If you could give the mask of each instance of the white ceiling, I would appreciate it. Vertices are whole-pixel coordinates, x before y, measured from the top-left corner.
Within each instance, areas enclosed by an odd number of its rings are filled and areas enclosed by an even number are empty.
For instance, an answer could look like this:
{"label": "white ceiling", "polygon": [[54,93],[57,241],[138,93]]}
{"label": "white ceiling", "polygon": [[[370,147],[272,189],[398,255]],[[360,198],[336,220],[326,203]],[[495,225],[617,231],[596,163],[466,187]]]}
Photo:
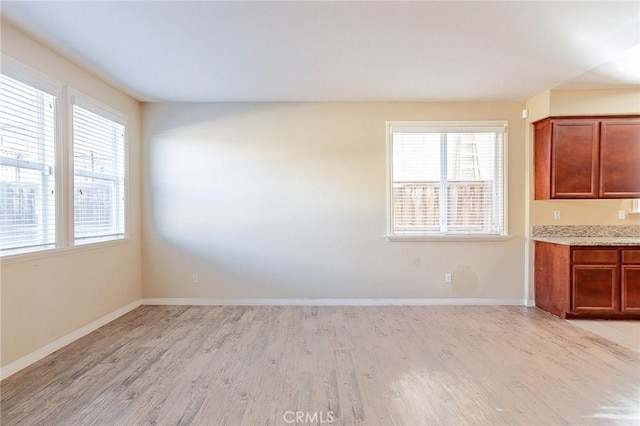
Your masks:
{"label": "white ceiling", "polygon": [[473,2],[327,1],[254,2],[172,1],[102,2],[31,2],[2,0],[2,13],[8,20],[141,101],[361,101],[524,100],[545,90],[558,87],[577,88],[640,85],[640,1],[623,2]]}

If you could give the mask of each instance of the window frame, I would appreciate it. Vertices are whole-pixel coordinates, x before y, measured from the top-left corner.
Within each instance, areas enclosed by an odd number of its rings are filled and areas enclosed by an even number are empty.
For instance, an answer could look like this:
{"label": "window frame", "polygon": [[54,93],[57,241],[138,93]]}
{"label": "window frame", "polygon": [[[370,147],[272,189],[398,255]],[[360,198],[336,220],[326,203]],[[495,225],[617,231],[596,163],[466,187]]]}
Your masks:
{"label": "window frame", "polygon": [[[386,121],[386,161],[387,173],[386,206],[387,228],[386,239],[392,242],[417,241],[505,241],[513,238],[508,232],[508,121],[503,119],[498,121]],[[412,235],[394,233],[393,171],[393,139],[394,129],[405,128],[414,130],[420,128],[467,129],[471,131],[475,128],[486,128],[489,127],[500,127],[504,128],[502,144],[502,167],[501,172],[502,176],[502,233],[494,233],[480,232],[476,233],[454,232],[437,232]],[[441,153],[440,159],[442,163],[443,158]]]}
{"label": "window frame", "polygon": [[[77,247],[83,247],[98,244],[128,240],[130,236],[130,220],[129,157],[129,130],[128,117],[119,111],[87,95],[76,89],[69,87],[67,95],[67,116],[69,133],[68,140],[68,169],[69,177],[67,186],[70,194],[67,201],[67,236],[70,246]],[[123,232],[118,234],[83,238],[76,238],[75,233],[75,176],[74,153],[75,142],[74,138],[73,111],[74,105],[120,125],[124,126],[123,149],[123,177],[124,215]]]}
{"label": "window frame", "polygon": [[[132,239],[131,234],[131,223],[129,122],[128,115],[92,98],[60,81],[40,72],[0,52],[3,74],[51,94],[55,99],[54,135],[55,139],[55,188],[56,192],[55,207],[55,244],[34,250],[11,250],[0,254],[0,265],[12,264],[49,258],[53,256],[66,255],[73,253],[129,243]],[[76,98],[93,105],[85,109],[95,112],[94,108],[98,108],[98,113],[125,126],[123,167],[124,171],[124,234],[118,238],[94,240],[76,244],[74,237],[73,165],[72,102]]]}
{"label": "window frame", "polygon": [[2,53],[1,57],[2,63],[1,74],[49,95],[53,97],[53,107],[54,111],[53,124],[53,153],[54,157],[52,162],[54,169],[53,187],[55,192],[53,201],[54,241],[50,244],[9,249],[3,255],[0,251],[0,258],[5,259],[12,257],[30,255],[36,253],[47,253],[64,246],[65,242],[64,228],[62,224],[64,215],[62,209],[64,168],[63,159],[63,142],[61,121],[64,113],[62,108],[64,91],[61,83],[33,69]]}

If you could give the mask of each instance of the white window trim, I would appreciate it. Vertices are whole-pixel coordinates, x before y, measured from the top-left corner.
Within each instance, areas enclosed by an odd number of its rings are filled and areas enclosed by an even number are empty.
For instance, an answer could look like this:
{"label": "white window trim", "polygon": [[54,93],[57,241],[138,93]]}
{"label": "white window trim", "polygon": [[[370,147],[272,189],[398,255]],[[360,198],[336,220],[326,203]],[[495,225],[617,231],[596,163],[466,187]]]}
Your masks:
{"label": "white window trim", "polygon": [[129,237],[80,245],[47,249],[43,250],[11,254],[0,257],[0,265],[5,265],[25,262],[29,262],[42,259],[72,254],[84,251],[97,250],[112,246],[122,245],[130,243],[133,239]]}
{"label": "white window trim", "polygon": [[62,94],[62,84],[48,76],[37,71],[5,54],[1,54],[1,60],[2,74],[20,81],[25,84],[29,85],[56,97],[58,99],[60,99]]}
{"label": "white window trim", "polygon": [[[507,241],[513,238],[508,232],[509,228],[508,221],[508,120],[498,121],[386,121],[386,153],[387,185],[386,189],[387,231],[385,238],[391,242],[435,242],[439,241],[458,242],[483,242]],[[471,131],[479,129],[485,130],[492,127],[504,130],[504,137],[502,145],[502,152],[503,212],[503,234],[467,233],[460,233],[421,235],[397,235],[393,233],[393,198],[392,194],[393,188],[392,180],[393,164],[393,127],[402,127],[404,131],[415,132],[422,132],[427,128],[433,132],[439,132],[445,129],[451,131],[452,128],[459,128],[465,131]]]}
{"label": "white window trim", "polygon": [[[69,194],[67,198],[66,207],[68,212],[67,217],[66,236],[69,246],[78,247],[90,246],[96,244],[103,244],[130,239],[130,199],[129,176],[129,159],[130,155],[129,144],[129,129],[127,116],[119,111],[69,86],[67,92],[67,105],[68,151],[66,157],[68,164],[68,184]],[[90,241],[76,241],[74,219],[74,169],[73,155],[74,151],[73,128],[73,109],[74,105],[94,113],[124,126],[125,130],[124,141],[124,195],[125,199],[124,212],[124,233],[119,238],[99,237]]]}
{"label": "white window trim", "polygon": [[127,116],[123,113],[97,100],[86,95],[80,91],[69,86],[68,91],[69,108],[75,105],[122,125],[126,127],[128,124]]}
{"label": "white window trim", "polygon": [[444,235],[424,236],[400,236],[386,235],[385,238],[391,242],[467,242],[494,242],[507,241],[512,239],[513,235],[485,235],[483,234],[475,236],[472,234],[460,234],[462,235],[442,234]]}

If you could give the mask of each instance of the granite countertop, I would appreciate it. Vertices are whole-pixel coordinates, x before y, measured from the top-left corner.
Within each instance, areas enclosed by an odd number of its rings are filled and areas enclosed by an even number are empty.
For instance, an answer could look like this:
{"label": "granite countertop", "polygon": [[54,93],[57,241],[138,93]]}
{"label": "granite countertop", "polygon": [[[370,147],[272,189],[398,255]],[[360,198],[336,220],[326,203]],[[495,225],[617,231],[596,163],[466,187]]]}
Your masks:
{"label": "granite countertop", "polygon": [[534,241],[538,241],[573,246],[640,246],[640,226],[636,225],[567,225],[563,226],[541,225],[532,226],[532,232],[531,236]]}
{"label": "granite countertop", "polygon": [[550,243],[573,246],[640,246],[640,238],[636,237],[578,237],[533,237],[534,241],[546,242]]}

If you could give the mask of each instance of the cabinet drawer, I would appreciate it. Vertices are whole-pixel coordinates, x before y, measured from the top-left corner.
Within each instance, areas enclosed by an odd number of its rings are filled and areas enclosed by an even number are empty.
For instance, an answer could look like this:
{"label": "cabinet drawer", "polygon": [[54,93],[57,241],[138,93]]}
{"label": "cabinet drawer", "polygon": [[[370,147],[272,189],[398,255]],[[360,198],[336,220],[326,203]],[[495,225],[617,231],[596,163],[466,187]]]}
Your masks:
{"label": "cabinet drawer", "polygon": [[640,249],[623,249],[622,252],[622,263],[629,264],[640,264]]}
{"label": "cabinet drawer", "polygon": [[572,261],[576,264],[617,264],[618,260],[618,251],[614,249],[575,249],[572,255]]}

